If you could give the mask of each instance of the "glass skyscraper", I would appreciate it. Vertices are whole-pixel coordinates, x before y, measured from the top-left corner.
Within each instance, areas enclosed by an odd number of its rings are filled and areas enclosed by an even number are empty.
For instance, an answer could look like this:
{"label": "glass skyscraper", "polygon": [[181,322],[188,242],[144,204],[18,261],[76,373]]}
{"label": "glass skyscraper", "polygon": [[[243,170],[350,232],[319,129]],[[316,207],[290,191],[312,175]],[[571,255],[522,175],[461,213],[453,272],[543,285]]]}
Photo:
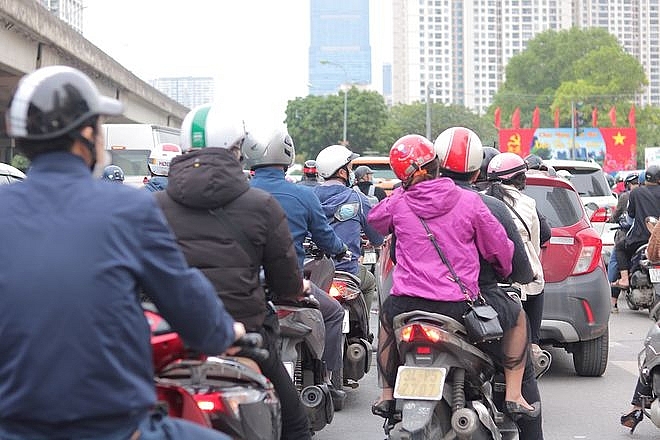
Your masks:
{"label": "glass skyscraper", "polygon": [[369,37],[369,0],[311,0],[310,9],[309,87],[310,94],[319,95],[335,94],[345,84],[355,84],[366,85],[372,82],[371,68],[371,49]]}

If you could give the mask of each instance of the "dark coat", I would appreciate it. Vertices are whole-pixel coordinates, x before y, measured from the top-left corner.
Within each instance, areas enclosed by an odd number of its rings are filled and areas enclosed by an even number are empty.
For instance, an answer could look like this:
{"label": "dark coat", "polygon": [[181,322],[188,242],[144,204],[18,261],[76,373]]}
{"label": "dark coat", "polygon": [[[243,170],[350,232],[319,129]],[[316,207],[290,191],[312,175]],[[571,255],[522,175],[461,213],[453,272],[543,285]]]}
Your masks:
{"label": "dark coat", "polygon": [[[263,266],[270,292],[277,298],[296,298],[302,293],[302,277],[298,268],[296,254],[285,213],[277,201],[267,192],[251,187],[243,174],[241,166],[230,151],[220,148],[209,148],[194,151],[172,159],[167,190],[155,196],[176,236],[189,264],[200,269],[212,282],[230,314],[250,330],[258,330],[262,325],[266,310],[266,300],[264,291],[259,281],[259,267]],[[253,246],[258,261],[252,261],[249,251],[244,248],[236,237],[236,229],[241,230]],[[221,207],[233,223],[234,229],[226,228],[210,211]]]}

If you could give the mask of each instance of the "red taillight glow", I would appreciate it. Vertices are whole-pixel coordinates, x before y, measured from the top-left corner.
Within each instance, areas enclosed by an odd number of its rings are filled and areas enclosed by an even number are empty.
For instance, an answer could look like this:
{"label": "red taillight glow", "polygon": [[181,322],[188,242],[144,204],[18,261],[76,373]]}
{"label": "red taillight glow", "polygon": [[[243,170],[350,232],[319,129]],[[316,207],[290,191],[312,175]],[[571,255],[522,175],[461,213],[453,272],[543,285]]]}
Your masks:
{"label": "red taillight glow", "polygon": [[422,355],[427,355],[431,353],[431,348],[428,346],[420,346],[416,347],[416,353]]}
{"label": "red taillight glow", "polygon": [[612,207],[599,207],[591,216],[590,222],[607,222],[611,216],[612,212]]}
{"label": "red taillight glow", "polygon": [[588,324],[594,324],[595,322],[593,311],[589,303],[586,299],[582,299],[582,304]]}
{"label": "red taillight glow", "polygon": [[338,300],[342,298],[343,298],[344,295],[347,287],[346,282],[338,280],[334,280],[331,286],[329,293],[330,296]]}
{"label": "red taillight glow", "polygon": [[442,339],[441,334],[439,330],[433,327],[415,323],[416,324],[411,324],[404,327],[401,332],[401,337],[404,342],[425,341],[436,343]]}
{"label": "red taillight glow", "polygon": [[198,406],[202,411],[207,412],[213,412],[224,411],[224,406],[219,394],[220,393],[212,393],[208,394],[197,394],[193,395],[194,398]]}
{"label": "red taillight glow", "polygon": [[590,229],[586,229],[578,232],[576,235],[576,240],[580,247],[580,251],[576,262],[571,275],[578,275],[593,272],[599,264],[601,260],[602,245],[602,241],[596,233]]}

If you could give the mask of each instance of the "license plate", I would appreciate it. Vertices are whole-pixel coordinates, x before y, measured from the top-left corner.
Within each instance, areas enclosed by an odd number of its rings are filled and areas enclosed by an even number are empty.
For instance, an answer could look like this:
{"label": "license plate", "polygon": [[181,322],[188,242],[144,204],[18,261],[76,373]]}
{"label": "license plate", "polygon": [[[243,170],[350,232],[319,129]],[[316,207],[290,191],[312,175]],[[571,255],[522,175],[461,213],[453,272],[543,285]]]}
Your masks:
{"label": "license plate", "polygon": [[376,264],[377,260],[377,257],[376,252],[372,252],[368,251],[364,253],[362,261],[362,264],[368,265],[371,264]]}
{"label": "license plate", "polygon": [[349,313],[349,312],[346,308],[344,311],[344,316],[342,324],[342,333],[346,334],[349,333],[350,328]]}
{"label": "license plate", "polygon": [[649,271],[650,281],[653,283],[660,283],[660,267],[653,267],[655,268],[650,268]]}
{"label": "license plate", "polygon": [[441,400],[447,371],[446,368],[430,368],[406,366],[399,366],[394,389],[394,398],[421,400]]}
{"label": "license plate", "polygon": [[288,373],[292,380],[293,378],[294,380],[294,363],[292,362],[283,362],[283,364]]}

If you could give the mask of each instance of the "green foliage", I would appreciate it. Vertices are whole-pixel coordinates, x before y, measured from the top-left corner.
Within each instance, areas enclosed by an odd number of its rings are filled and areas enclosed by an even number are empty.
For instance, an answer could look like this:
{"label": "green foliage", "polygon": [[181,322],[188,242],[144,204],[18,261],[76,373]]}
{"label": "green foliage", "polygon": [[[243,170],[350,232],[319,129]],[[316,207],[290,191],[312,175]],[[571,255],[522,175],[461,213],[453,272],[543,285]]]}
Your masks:
{"label": "green foliage", "polygon": [[17,168],[25,173],[29,167],[30,165],[30,161],[25,156],[18,154],[14,155],[11,161],[11,165]]}
{"label": "green foliage", "polygon": [[506,80],[495,96],[487,113],[492,120],[495,108],[500,107],[503,126],[507,126],[507,119],[518,106],[521,110],[521,126],[530,126],[534,107],[539,106],[542,126],[548,127],[554,125],[554,108],[560,108],[560,126],[571,127],[571,102],[582,102],[582,110],[587,124],[591,125],[591,109],[596,106],[603,115],[613,104],[621,108],[629,108],[636,93],[640,92],[647,81],[641,64],[632,56],[626,53],[613,35],[601,28],[571,29],[562,31],[549,30],[539,34],[527,43],[527,49],[512,57],[506,68]]}
{"label": "green foliage", "polygon": [[645,147],[660,147],[660,108],[649,106],[647,106],[637,110],[636,115],[637,141],[637,168],[644,168],[644,151]]}
{"label": "green foliage", "polygon": [[[325,147],[334,144],[341,144],[343,135],[344,107],[344,95],[342,91],[338,95],[322,96],[309,96],[289,101],[286,111],[286,124],[295,144],[298,155],[305,158],[314,158]],[[378,136],[388,119],[387,107],[382,96],[376,92],[370,91],[361,91],[354,87],[348,91],[347,102],[347,138],[350,150],[360,153],[371,149],[378,144]]]}

